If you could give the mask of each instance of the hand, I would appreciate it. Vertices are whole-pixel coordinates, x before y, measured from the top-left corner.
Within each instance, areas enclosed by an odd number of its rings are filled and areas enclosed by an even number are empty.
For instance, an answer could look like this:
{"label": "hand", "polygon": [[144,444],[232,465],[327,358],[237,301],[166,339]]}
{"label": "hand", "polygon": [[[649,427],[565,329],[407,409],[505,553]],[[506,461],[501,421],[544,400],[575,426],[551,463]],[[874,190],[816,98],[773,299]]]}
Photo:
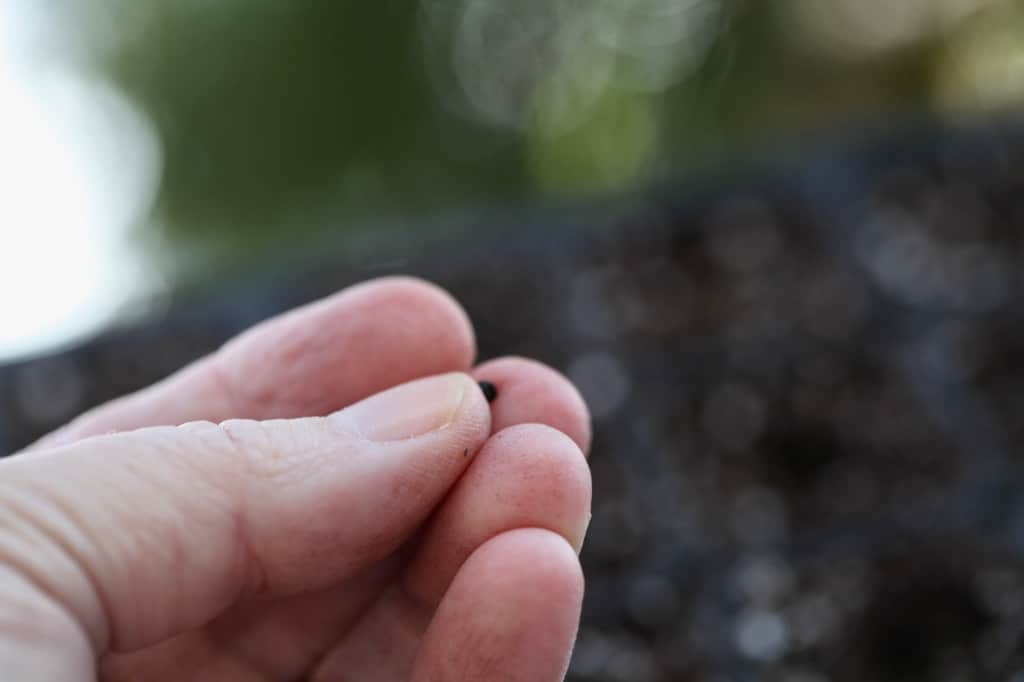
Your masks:
{"label": "hand", "polygon": [[[474,351],[472,330],[463,312],[444,292],[415,280],[391,279],[361,285],[261,325],[163,382],[85,415],[22,455],[0,462],[0,669],[5,680],[149,680],[542,681],[563,679],[578,622],[583,582],[577,556],[589,520],[588,417],[578,393],[554,371],[523,359],[502,359],[469,371]],[[475,380],[496,383],[499,397],[489,406]]]}

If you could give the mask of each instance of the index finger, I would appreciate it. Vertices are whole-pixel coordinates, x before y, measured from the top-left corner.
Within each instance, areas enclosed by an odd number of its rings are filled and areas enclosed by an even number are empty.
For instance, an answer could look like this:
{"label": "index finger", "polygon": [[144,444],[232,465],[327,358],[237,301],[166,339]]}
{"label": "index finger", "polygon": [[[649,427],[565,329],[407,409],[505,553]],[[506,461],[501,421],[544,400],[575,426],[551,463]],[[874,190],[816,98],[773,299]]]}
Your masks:
{"label": "index finger", "polygon": [[467,315],[451,296],[437,286],[413,278],[399,277],[375,280],[349,288],[327,298],[263,322],[227,343],[224,347],[153,386],[94,409],[34,445],[33,449],[55,446],[104,433],[203,420],[217,422],[235,418],[256,419],[286,418],[327,414],[391,386],[425,376],[469,369],[475,354],[475,338]]}

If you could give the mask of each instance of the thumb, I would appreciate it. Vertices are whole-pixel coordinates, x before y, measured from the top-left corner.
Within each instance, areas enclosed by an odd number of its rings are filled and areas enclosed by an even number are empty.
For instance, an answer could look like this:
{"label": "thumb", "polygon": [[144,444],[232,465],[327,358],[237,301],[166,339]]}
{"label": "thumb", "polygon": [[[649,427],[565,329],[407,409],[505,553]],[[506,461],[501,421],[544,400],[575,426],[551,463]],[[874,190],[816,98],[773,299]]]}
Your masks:
{"label": "thumb", "polygon": [[[277,596],[325,587],[390,554],[440,502],[489,433],[490,415],[483,395],[468,375],[448,374],[412,382],[379,394],[329,417],[259,422],[194,423],[94,438],[29,458],[16,458],[0,463],[0,640],[29,612],[39,628],[73,624],[84,638],[81,649],[94,657],[111,650],[134,650],[209,621],[240,597],[256,593]],[[0,666],[8,653],[0,645]],[[47,612],[60,618],[39,621]]]}

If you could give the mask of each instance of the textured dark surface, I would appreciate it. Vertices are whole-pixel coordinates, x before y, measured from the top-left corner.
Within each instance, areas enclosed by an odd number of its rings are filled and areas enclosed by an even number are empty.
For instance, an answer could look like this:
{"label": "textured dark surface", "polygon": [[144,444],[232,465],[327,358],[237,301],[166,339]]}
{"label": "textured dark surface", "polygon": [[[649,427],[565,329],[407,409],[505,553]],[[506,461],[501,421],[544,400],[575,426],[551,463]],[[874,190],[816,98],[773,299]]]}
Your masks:
{"label": "textured dark surface", "polygon": [[702,189],[672,190],[616,207],[487,219],[466,217],[451,221],[448,238],[375,240],[320,248],[318,256],[291,255],[287,265],[191,296],[157,320],[115,332],[64,354],[0,369],[0,451],[13,451],[86,407],[156,380],[258,319],[347,284],[394,270],[423,275],[449,288],[465,304],[476,324],[483,357],[511,352],[539,357],[577,381],[595,413],[594,517],[583,557],[589,586],[571,680],[777,680],[789,682],[884,680],[1006,680],[1024,670],[1024,391],[1024,242],[1024,134],[995,127],[979,131],[909,134],[816,152],[788,165],[704,182]]}

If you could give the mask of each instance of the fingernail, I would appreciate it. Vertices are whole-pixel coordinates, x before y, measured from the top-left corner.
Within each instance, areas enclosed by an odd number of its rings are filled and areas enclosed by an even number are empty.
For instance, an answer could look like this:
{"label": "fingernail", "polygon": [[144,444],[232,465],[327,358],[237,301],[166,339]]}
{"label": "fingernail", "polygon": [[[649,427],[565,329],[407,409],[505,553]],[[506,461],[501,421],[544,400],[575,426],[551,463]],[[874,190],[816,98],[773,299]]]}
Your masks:
{"label": "fingernail", "polygon": [[497,388],[492,382],[486,381],[479,381],[478,384],[488,402],[493,402],[497,396]]}
{"label": "fingernail", "polygon": [[354,427],[361,436],[373,441],[394,441],[416,437],[440,430],[451,424],[462,402],[467,382],[462,374],[447,374],[419,380],[387,390],[338,413],[334,417],[344,425]]}

